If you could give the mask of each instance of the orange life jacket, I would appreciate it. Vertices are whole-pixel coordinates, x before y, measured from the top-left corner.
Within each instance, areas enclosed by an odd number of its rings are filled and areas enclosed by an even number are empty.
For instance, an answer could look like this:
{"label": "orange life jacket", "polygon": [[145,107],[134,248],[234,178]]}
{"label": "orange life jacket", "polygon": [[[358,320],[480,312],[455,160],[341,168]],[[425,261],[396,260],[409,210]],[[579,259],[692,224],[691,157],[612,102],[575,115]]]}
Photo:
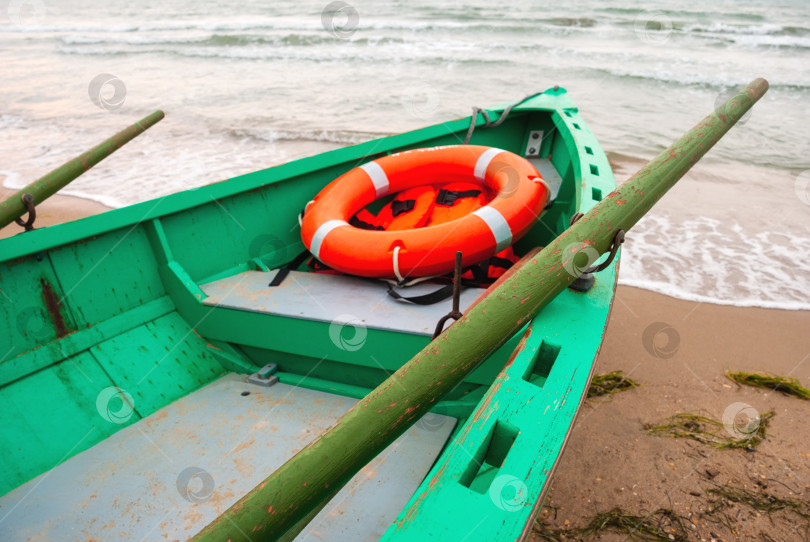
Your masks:
{"label": "orange life jacket", "polygon": [[[307,205],[301,217],[301,238],[305,247],[316,258],[330,267],[352,275],[374,278],[396,278],[398,282],[406,282],[406,277],[420,278],[443,275],[453,271],[456,251],[462,251],[464,267],[469,268],[503,251],[531,230],[548,199],[548,186],[532,164],[523,157],[502,149],[472,145],[450,145],[409,150],[377,158],[348,171],[324,187]],[[377,213],[363,212],[363,208],[379,208],[383,208]],[[381,199],[391,195],[393,200]]]}
{"label": "orange life jacket", "polygon": [[[360,210],[349,222],[353,226],[367,230],[390,231],[406,230],[444,223],[466,216],[487,204],[493,197],[486,188],[478,184],[466,182],[450,182],[439,185],[417,187],[404,190],[398,193],[374,215],[367,209]],[[484,286],[492,282],[500,276],[519,259],[510,246],[486,260],[465,270],[462,277],[466,282]],[[309,268],[314,272],[340,274],[312,257],[308,262]]]}

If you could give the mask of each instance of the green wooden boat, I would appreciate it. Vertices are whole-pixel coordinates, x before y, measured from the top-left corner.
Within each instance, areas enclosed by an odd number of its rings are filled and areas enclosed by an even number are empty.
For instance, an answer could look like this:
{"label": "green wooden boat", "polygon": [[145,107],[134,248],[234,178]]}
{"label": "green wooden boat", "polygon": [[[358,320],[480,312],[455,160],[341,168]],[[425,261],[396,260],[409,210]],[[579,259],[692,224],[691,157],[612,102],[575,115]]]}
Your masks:
{"label": "green wooden boat", "polygon": [[[330,152],[58,226],[35,230],[0,241],[0,304],[4,313],[0,367],[0,466],[0,529],[3,540],[182,540],[194,536],[306,446],[428,344],[438,320],[450,310],[450,302],[420,307],[396,302],[377,281],[294,270],[279,287],[267,288],[278,269],[302,250],[298,213],[331,180],[362,163],[402,150],[460,143],[471,125],[468,117]],[[617,259],[598,272],[590,289],[563,291],[532,319],[526,333],[515,335],[447,393],[423,416],[347,483],[321,509],[320,502],[287,538],[326,540],[513,540],[527,537],[586,393],[614,296]],[[616,187],[608,160],[564,89],[556,87],[514,105],[475,115],[470,143],[507,149],[533,162],[551,188],[552,200],[533,229],[514,246],[519,255],[556,241],[575,213],[586,213]],[[469,288],[460,293],[460,309],[470,306],[485,290]],[[246,539],[268,539],[257,526],[252,533],[236,527]],[[367,435],[358,434],[356,446],[361,447]],[[571,281],[583,269],[568,270]]]}

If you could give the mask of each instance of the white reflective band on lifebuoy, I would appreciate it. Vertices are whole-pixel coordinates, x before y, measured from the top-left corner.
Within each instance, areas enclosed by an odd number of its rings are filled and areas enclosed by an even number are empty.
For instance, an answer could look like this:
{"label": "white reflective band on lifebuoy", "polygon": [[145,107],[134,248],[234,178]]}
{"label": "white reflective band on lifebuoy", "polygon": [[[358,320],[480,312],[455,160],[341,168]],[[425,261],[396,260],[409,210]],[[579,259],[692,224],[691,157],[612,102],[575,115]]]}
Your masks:
{"label": "white reflective band on lifebuoy", "polygon": [[323,242],[328,233],[339,226],[349,225],[346,221],[337,219],[333,220],[330,220],[322,224],[315,232],[312,238],[309,250],[315,257],[319,259],[319,253]]}
{"label": "white reflective band on lifebuoy", "polygon": [[491,231],[496,241],[496,254],[510,246],[512,241],[512,234],[511,229],[507,221],[501,213],[496,209],[490,206],[485,206],[478,209],[472,213],[482,219],[487,225]]}
{"label": "white reflective band on lifebuoy", "polygon": [[489,148],[479,157],[475,165],[474,171],[474,175],[476,179],[483,183],[485,179],[486,172],[490,163],[495,156],[504,150],[493,148]]}
{"label": "white reflective band on lifebuoy", "polygon": [[360,166],[369,176],[376,190],[376,199],[388,194],[389,188],[389,182],[386,174],[380,165],[373,161]]}

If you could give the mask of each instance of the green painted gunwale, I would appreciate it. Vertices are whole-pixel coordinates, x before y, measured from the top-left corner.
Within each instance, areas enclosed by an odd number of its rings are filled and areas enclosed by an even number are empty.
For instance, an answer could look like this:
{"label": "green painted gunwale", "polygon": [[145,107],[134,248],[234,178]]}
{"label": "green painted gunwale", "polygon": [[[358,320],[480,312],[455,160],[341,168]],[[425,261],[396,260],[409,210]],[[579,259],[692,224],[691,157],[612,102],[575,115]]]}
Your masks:
{"label": "green painted gunwale", "polygon": [[[360,398],[427,343],[425,338],[370,329],[362,351],[344,352],[328,341],[328,324],[288,320],[266,315],[202,306],[200,284],[251,269],[267,269],[287,261],[301,249],[297,228],[290,229],[304,203],[333,178],[370,159],[409,148],[459,143],[470,123],[469,117],[337,150],[136,205],[0,241],[0,304],[7,315],[0,336],[8,337],[8,351],[0,360],[0,407],[12,418],[0,431],[0,464],[6,473],[0,491],[4,493],[228,371],[246,373],[268,362],[279,362],[281,381]],[[504,372],[500,372],[520,338],[510,341],[433,410],[459,417],[460,424],[434,468],[384,539],[397,540],[447,537],[482,520],[476,535],[511,540],[525,533],[552,474],[588,384],[613,297],[617,263],[597,275],[596,287],[586,294],[564,292],[534,319],[530,336]],[[517,249],[546,244],[565,229],[573,212],[585,212],[616,187],[607,158],[563,88],[549,91],[519,106],[498,128],[484,128],[480,115],[472,142],[521,152],[529,130],[541,129],[550,135],[542,147],[564,179],[559,197]],[[101,419],[94,404],[100,389],[115,385],[132,393],[136,414],[124,425]],[[517,511],[494,498],[489,489],[495,476],[509,475],[525,485],[526,498]],[[517,436],[500,468],[470,475],[471,457],[485,457],[515,430]],[[541,377],[525,379],[540,351],[542,360],[559,348],[558,354]],[[43,291],[45,282],[56,297],[61,327],[54,325],[54,310]]]}

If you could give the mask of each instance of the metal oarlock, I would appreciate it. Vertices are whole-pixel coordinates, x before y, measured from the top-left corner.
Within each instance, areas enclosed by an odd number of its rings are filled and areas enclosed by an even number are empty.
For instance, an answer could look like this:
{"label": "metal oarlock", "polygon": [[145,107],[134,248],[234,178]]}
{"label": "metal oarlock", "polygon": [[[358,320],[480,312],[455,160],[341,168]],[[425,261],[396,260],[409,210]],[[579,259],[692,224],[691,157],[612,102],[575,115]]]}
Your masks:
{"label": "metal oarlock", "polygon": [[34,229],[33,225],[36,218],[36,212],[33,195],[29,193],[26,193],[21,196],[21,199],[28,212],[28,217],[24,222],[20,216],[14,219],[15,223],[25,228],[26,232]]}
{"label": "metal oarlock", "polygon": [[617,253],[618,249],[625,240],[625,233],[623,229],[618,229],[615,234],[610,247],[610,252],[608,257],[603,263],[596,266],[592,266],[585,270],[585,273],[593,273],[601,271],[607,268],[611,264]]}
{"label": "metal oarlock", "polygon": [[444,326],[448,319],[458,320],[463,314],[459,311],[460,301],[460,292],[462,268],[462,252],[457,250],[456,254],[453,281],[452,310],[438,321],[437,325],[432,338],[434,339],[443,332]]}
{"label": "metal oarlock", "polygon": [[[594,273],[604,270],[611,264],[615,257],[619,248],[623,243],[625,239],[625,233],[623,229],[618,229],[614,235],[610,248],[610,252],[608,257],[603,263],[596,266],[591,266],[584,270],[582,274],[573,281],[568,287],[574,290],[584,292],[589,291],[595,282]],[[578,212],[571,216],[570,225],[572,225],[585,215]]]}

